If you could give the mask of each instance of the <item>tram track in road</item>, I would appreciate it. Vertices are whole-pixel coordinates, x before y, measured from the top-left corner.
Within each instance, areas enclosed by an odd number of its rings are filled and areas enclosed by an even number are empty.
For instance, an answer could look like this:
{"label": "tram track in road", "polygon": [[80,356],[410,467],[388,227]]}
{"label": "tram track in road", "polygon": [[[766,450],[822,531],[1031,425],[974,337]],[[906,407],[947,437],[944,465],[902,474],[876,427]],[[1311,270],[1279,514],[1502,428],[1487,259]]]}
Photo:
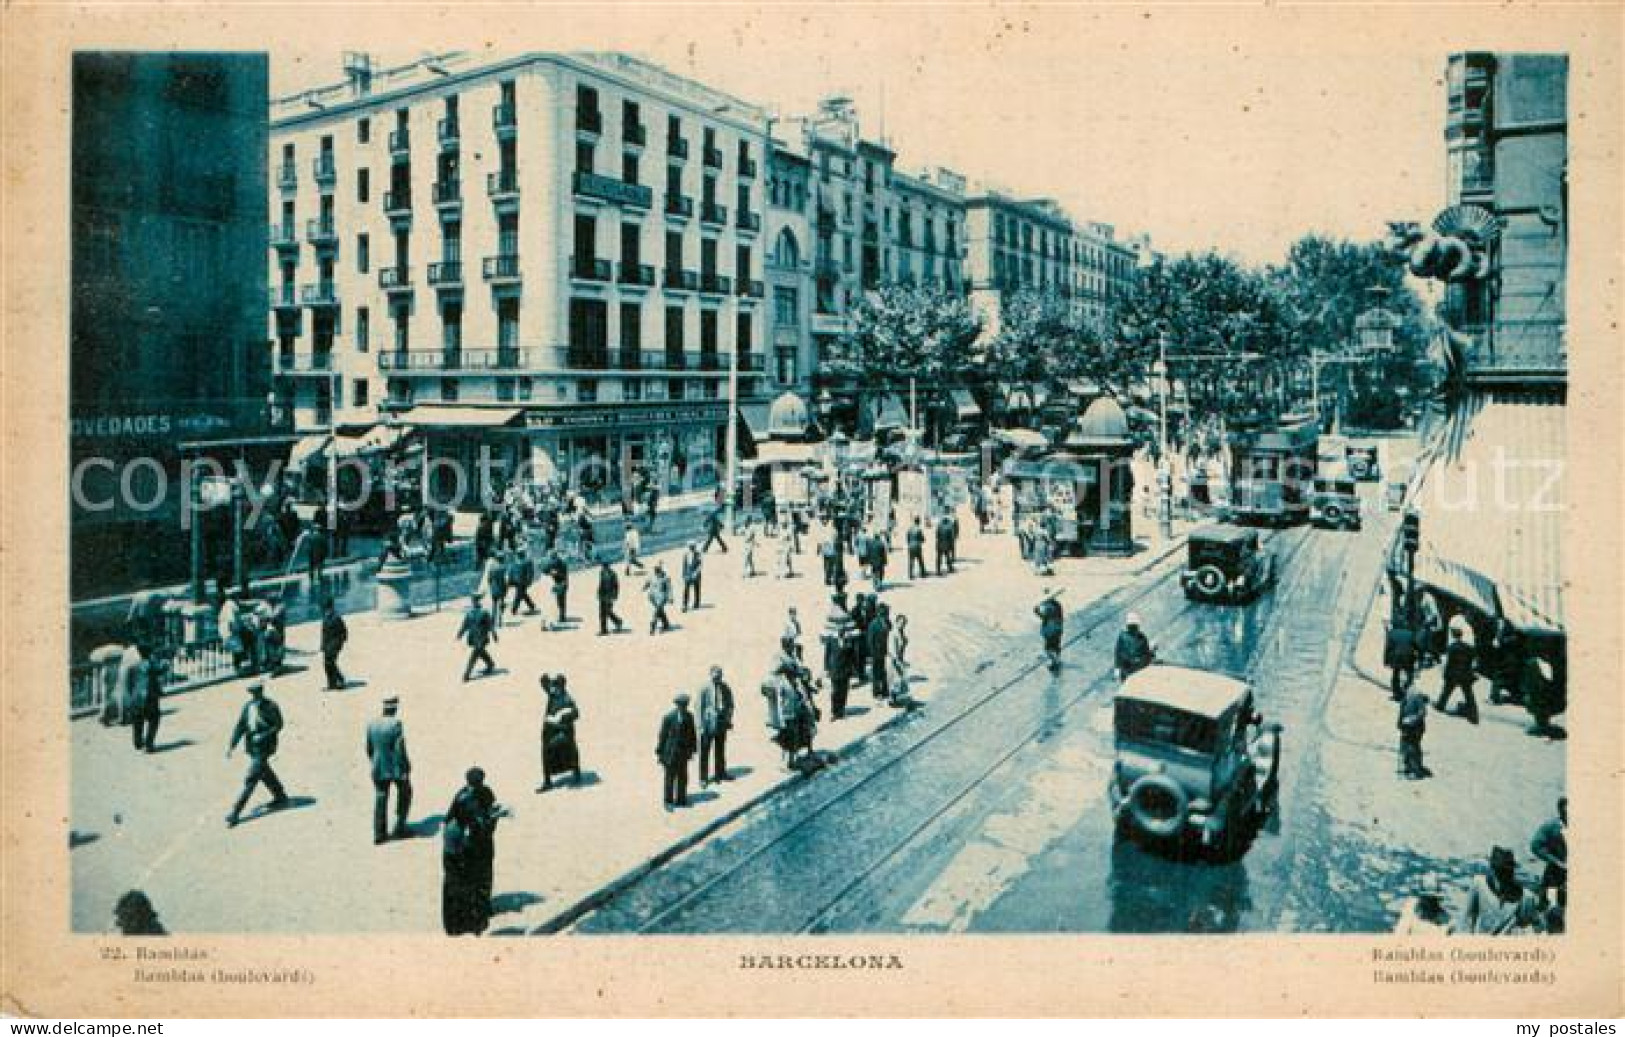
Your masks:
{"label": "tram track in road", "polygon": [[[709,843],[683,857],[721,856],[721,866],[706,874],[701,863],[679,857],[637,884],[660,883],[666,889],[645,890],[640,912],[636,887],[611,898],[573,926],[573,931],[664,932],[705,931],[805,932],[815,927],[841,899],[910,844],[1025,749],[1029,748],[1079,703],[1113,684],[1108,668],[1057,703],[1012,700],[1016,689],[1031,689],[1044,664],[1036,658],[1001,678],[995,687],[818,801],[786,819],[784,824],[728,861],[735,849]],[[1147,576],[1127,593],[1114,592],[1075,614],[1084,624],[1064,642],[1067,649],[1076,649],[1106,632],[1116,636],[1115,622],[1128,610],[1141,606],[1156,612],[1148,626],[1170,630],[1196,608],[1180,594],[1157,596],[1175,582],[1178,559]],[[925,752],[950,746],[955,737],[971,743],[963,759],[992,759],[952,784],[948,793],[920,804],[921,782],[908,780],[911,766],[926,771]],[[840,846],[819,845],[814,837],[818,824],[836,808],[845,808],[844,819],[857,818],[859,834],[879,836],[880,845],[858,845],[865,840],[844,840]],[[1287,546],[1277,563],[1291,573],[1291,561],[1309,540],[1308,531],[1297,527],[1267,535],[1270,546],[1286,538]],[[974,745],[979,736],[983,739],[1016,724],[1024,733],[1014,744]],[[1041,700],[1075,668],[1068,668],[1035,693]],[[880,817],[899,806],[924,808],[900,819]],[[806,898],[786,896],[783,886],[807,885]],[[754,834],[746,827],[731,837],[742,842]],[[890,787],[877,783],[886,776],[900,779]],[[1281,586],[1271,591],[1270,613]],[[687,865],[699,875],[677,874]]]}

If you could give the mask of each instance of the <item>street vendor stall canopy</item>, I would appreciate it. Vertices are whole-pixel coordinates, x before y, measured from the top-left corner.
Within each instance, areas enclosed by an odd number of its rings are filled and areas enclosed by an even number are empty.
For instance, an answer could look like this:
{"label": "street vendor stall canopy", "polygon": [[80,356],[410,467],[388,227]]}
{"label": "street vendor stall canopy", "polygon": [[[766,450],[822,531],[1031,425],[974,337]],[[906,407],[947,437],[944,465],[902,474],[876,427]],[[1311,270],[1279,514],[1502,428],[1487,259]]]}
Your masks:
{"label": "street vendor stall canopy", "polygon": [[1428,468],[1416,498],[1421,520],[1416,579],[1475,607],[1489,616],[1501,616],[1526,634],[1561,636],[1565,631],[1562,558],[1562,527],[1566,510],[1564,405],[1552,398],[1523,393],[1473,397],[1432,442]]}
{"label": "street vendor stall canopy", "polygon": [[901,429],[910,426],[908,412],[896,394],[887,393],[880,398],[876,412],[874,427],[877,431],[889,429]]}
{"label": "street vendor stall canopy", "polygon": [[514,427],[525,413],[519,408],[495,408],[471,406],[433,406],[421,405],[401,416],[400,421],[408,425],[427,428],[446,429],[473,429]]}
{"label": "street vendor stall canopy", "polygon": [[962,388],[952,388],[949,393],[957,421],[972,420],[979,418],[982,412],[974,397],[968,389]]}
{"label": "street vendor stall canopy", "polygon": [[389,451],[399,446],[411,430],[399,426],[379,423],[334,434],[329,433],[307,436],[294,443],[289,452],[288,469],[294,470],[317,461],[326,461],[331,453],[335,459],[340,461]]}

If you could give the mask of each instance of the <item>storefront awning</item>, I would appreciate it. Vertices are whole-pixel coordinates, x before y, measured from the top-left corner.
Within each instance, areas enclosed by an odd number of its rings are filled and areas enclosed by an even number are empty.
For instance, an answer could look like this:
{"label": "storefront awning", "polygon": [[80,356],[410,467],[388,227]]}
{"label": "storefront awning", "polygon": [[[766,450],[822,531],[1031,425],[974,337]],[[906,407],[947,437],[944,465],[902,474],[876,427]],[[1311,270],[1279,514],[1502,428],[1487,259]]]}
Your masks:
{"label": "storefront awning", "polygon": [[1049,444],[1047,437],[1035,430],[1015,428],[1013,429],[998,429],[993,432],[994,438],[1010,446],[1025,450],[1035,450],[1047,448]]}
{"label": "storefront awning", "polygon": [[753,442],[760,442],[766,439],[770,433],[771,403],[741,403],[738,407],[739,417],[744,430],[751,438]]}
{"label": "storefront awning", "polygon": [[1434,443],[1435,455],[1415,500],[1421,521],[1421,542],[1417,557],[1418,579],[1471,602],[1530,634],[1563,634],[1565,627],[1561,541],[1565,510],[1565,408],[1561,404],[1528,396],[1479,399]]}
{"label": "storefront awning", "polygon": [[950,398],[955,410],[956,418],[960,420],[973,420],[980,417],[982,412],[974,397],[968,389],[956,388],[950,391]]}
{"label": "storefront awning", "polygon": [[492,408],[469,406],[420,406],[401,416],[401,422],[414,427],[433,428],[496,428],[511,427],[519,421],[524,411],[518,408]]}
{"label": "storefront awning", "polygon": [[1001,468],[1001,474],[1006,478],[1016,480],[1036,480],[1048,482],[1095,483],[1099,480],[1099,464],[1086,459],[1061,455],[1055,455],[1047,458],[1035,459],[1011,459]]}
{"label": "storefront awning", "polygon": [[875,430],[904,428],[909,426],[908,414],[901,401],[893,394],[888,394],[881,397],[877,410],[874,426]]}

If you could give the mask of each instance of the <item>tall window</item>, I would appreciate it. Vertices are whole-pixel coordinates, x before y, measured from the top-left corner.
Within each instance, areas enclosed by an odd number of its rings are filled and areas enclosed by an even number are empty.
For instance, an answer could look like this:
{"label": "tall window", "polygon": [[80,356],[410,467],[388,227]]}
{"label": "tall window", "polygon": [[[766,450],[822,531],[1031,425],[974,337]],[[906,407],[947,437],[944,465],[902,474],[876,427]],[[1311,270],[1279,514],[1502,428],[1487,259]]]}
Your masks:
{"label": "tall window", "polygon": [[391,304],[391,316],[393,324],[394,350],[403,352],[409,349],[410,345],[409,327],[410,313],[409,303],[402,301]]}
{"label": "tall window", "polygon": [[799,327],[799,301],[797,288],[791,286],[774,286],[774,303],[775,325],[781,327]]}
{"label": "tall window", "polygon": [[714,277],[717,272],[717,241],[713,238],[701,238],[701,254],[700,265],[702,278]]}
{"label": "tall window", "polygon": [[572,299],[570,303],[570,346],[572,351],[580,355],[595,358],[602,357],[607,349],[607,308],[604,301],[592,299]]}
{"label": "tall window", "polygon": [[749,311],[738,313],[736,321],[736,330],[735,347],[742,361],[750,352],[753,346],[753,316]]}
{"label": "tall window", "polygon": [[462,339],[463,309],[460,301],[447,301],[442,308],[442,348],[448,354],[454,354],[462,350]]}
{"label": "tall window", "polygon": [[519,251],[518,232],[518,215],[514,213],[503,213],[499,215],[498,237],[500,254],[506,256],[516,255]]}
{"label": "tall window", "polygon": [[365,379],[354,379],[352,385],[352,402],[355,407],[360,408],[368,405],[370,397],[370,383]]}
{"label": "tall window", "polygon": [[621,228],[621,264],[628,269],[634,269],[641,264],[641,227],[634,223],[622,223]]}
{"label": "tall window", "polygon": [[632,368],[638,364],[641,347],[641,307],[636,303],[622,303],[620,307],[620,347],[622,354],[622,366]]}
{"label": "tall window", "polygon": [[370,139],[370,118],[366,117],[362,117],[357,124],[357,138],[360,143],[368,143]]}
{"label": "tall window", "polygon": [[370,235],[366,233],[357,234],[356,251],[358,273],[368,273],[370,265]]}
{"label": "tall window", "polygon": [[682,196],[682,167],[678,165],[667,165],[666,192],[669,198],[674,198]]}
{"label": "tall window", "polygon": [[355,334],[356,338],[356,345],[359,352],[368,352],[370,347],[370,309],[364,306],[357,309]]}
{"label": "tall window", "polygon": [[639,181],[639,162],[637,153],[628,151],[623,154],[622,179],[625,183],[636,185]]}
{"label": "tall window", "polygon": [[683,269],[683,238],[680,231],[668,231],[666,235],[665,248],[665,263],[667,271],[674,274]]}
{"label": "tall window", "polygon": [[574,255],[578,263],[589,264],[596,258],[596,218],[590,215],[576,214],[574,222]]}
{"label": "tall window", "polygon": [[370,169],[360,167],[357,171],[357,199],[359,203],[368,203],[370,196]]}
{"label": "tall window", "polygon": [[595,146],[591,140],[578,140],[576,144],[576,159],[575,168],[578,173],[590,174],[594,172]]}
{"label": "tall window", "polygon": [[448,220],[442,224],[442,262],[449,263],[459,262],[461,257],[461,222],[454,220]]}
{"label": "tall window", "polygon": [[680,355],[684,349],[684,323],[685,312],[682,306],[667,306],[665,310],[665,344],[668,356],[675,353]]}
{"label": "tall window", "polygon": [[736,247],[736,260],[735,275],[741,286],[752,277],[753,268],[752,259],[752,251],[750,247],[741,245]]}
{"label": "tall window", "polygon": [[700,349],[702,353],[715,354],[718,347],[717,337],[718,327],[717,311],[711,310],[702,310],[700,314]]}
{"label": "tall window", "polygon": [[498,348],[506,352],[517,349],[519,337],[519,298],[510,296],[498,299]]}

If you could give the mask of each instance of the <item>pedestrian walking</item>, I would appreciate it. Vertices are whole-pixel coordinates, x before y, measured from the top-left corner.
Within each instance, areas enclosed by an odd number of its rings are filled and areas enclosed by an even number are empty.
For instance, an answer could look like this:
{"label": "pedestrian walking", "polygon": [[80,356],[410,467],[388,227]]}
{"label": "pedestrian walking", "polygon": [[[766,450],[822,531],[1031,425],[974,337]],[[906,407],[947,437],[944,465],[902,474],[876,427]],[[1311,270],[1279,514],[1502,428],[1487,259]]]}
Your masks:
{"label": "pedestrian walking", "polygon": [[534,583],[536,575],[535,565],[530,553],[526,540],[522,538],[513,553],[508,579],[513,594],[512,611],[516,616],[521,605],[525,606],[527,615],[536,615],[539,610],[530,594],[530,587]]}
{"label": "pedestrian walking", "polygon": [[1510,849],[1496,845],[1491,849],[1488,871],[1475,877],[1466,900],[1463,916],[1463,931],[1475,935],[1522,935],[1539,930],[1541,914],[1538,898],[1524,886],[1517,873],[1516,858]]}
{"label": "pedestrian walking", "polygon": [[854,682],[861,683],[869,679],[871,666],[868,631],[876,612],[876,600],[871,594],[858,593],[849,611],[852,620],[851,655],[851,676]]}
{"label": "pedestrian walking", "polygon": [[1520,697],[1535,723],[1527,730],[1530,735],[1553,737],[1561,736],[1562,731],[1551,723],[1552,717],[1563,712],[1566,707],[1565,696],[1555,680],[1552,665],[1526,646],[1520,668],[1519,679]]}
{"label": "pedestrian walking", "polygon": [[550,676],[545,674],[539,679],[545,696],[541,741],[542,783],[535,789],[539,793],[551,790],[555,777],[569,772],[573,784],[579,785],[581,777],[579,749],[576,736],[576,726],[580,713],[575,701],[568,691],[565,675]]}
{"label": "pedestrian walking", "polygon": [[640,558],[642,537],[635,523],[627,522],[623,538],[623,546],[625,573],[629,576],[635,568],[641,574],[644,570],[644,566]]}
{"label": "pedestrian walking", "polygon": [[853,667],[852,647],[855,631],[855,624],[842,595],[837,594],[832,597],[831,607],[825,622],[822,638],[824,649],[824,670],[831,689],[831,718],[838,721],[844,717]]}
{"label": "pedestrian walking", "polygon": [[1399,745],[1402,773],[1407,779],[1418,780],[1430,777],[1432,772],[1426,768],[1423,756],[1423,741],[1429,709],[1428,698],[1419,685],[1412,683],[1404,694],[1398,714]]}
{"label": "pedestrian walking", "polygon": [[753,522],[747,526],[744,536],[744,574],[746,578],[752,578],[759,575],[756,565],[756,557],[760,539],[757,525]]}
{"label": "pedestrian walking", "polygon": [[1035,607],[1034,611],[1040,622],[1040,633],[1049,670],[1054,673],[1060,669],[1061,661],[1062,642],[1064,630],[1064,613],[1058,599],[1060,591],[1050,588],[1046,588],[1040,603]]}
{"label": "pedestrian walking", "polygon": [[871,536],[869,548],[869,564],[873,589],[877,593],[884,589],[885,578],[888,561],[888,549],[885,537],[877,531]]}
{"label": "pedestrian walking", "polygon": [[620,589],[618,577],[608,558],[604,557],[601,561],[597,589],[599,636],[607,636],[610,632],[608,623],[613,622],[617,632],[624,630],[624,623],[615,610]]}
{"label": "pedestrian walking", "polygon": [[722,536],[723,522],[722,510],[718,508],[708,513],[705,522],[705,530],[706,536],[703,551],[708,553],[710,546],[714,543],[721,548],[723,553],[728,553],[728,547]]}
{"label": "pedestrian walking", "polygon": [[589,509],[583,501],[576,520],[578,541],[583,558],[590,559],[596,554],[596,528]]}
{"label": "pedestrian walking", "polygon": [[728,734],[733,725],[734,697],[731,687],[725,682],[722,667],[712,666],[708,682],[700,690],[698,700],[699,774],[700,785],[731,780],[725,759]]}
{"label": "pedestrian walking", "polygon": [[244,706],[235,725],[226,754],[228,759],[241,742],[250,760],[240,793],[226,818],[227,827],[234,827],[239,823],[242,810],[258,785],[263,783],[272,797],[267,809],[274,810],[286,807],[290,801],[283,785],[271,765],[284,725],[282,713],[275,702],[265,697],[263,684],[256,680],[248,685],[249,700]]}
{"label": "pedestrian walking", "polygon": [[327,528],[325,509],[319,509],[309,531],[308,546],[308,581],[312,594],[321,585],[330,551],[331,545]]}
{"label": "pedestrian walking", "polygon": [[483,663],[483,673],[488,675],[495,670],[495,664],[489,652],[489,644],[499,639],[490,614],[483,606],[479,594],[473,594],[456,636],[470,647],[470,652],[462,679],[466,682],[471,679],[473,668],[476,661]]}
{"label": "pedestrian walking", "polygon": [[791,604],[787,611],[786,624],[781,635],[781,644],[788,643],[795,659],[799,662],[804,659],[804,650],[802,642],[803,630],[797,607]]}
{"label": "pedestrian walking", "polygon": [[474,536],[475,564],[476,572],[483,572],[486,563],[492,553],[495,542],[495,532],[493,516],[488,512],[482,512],[479,517]]}
{"label": "pedestrian walking", "polygon": [[812,755],[819,714],[806,683],[793,672],[781,666],[764,685],[763,692],[771,695],[770,715],[777,724],[775,740],[784,751],[786,767],[794,766],[798,758]]}
{"label": "pedestrian walking", "polygon": [[947,517],[943,515],[936,524],[934,531],[934,558],[936,575],[942,576],[951,569],[949,562],[951,550],[949,544],[950,535]]}
{"label": "pedestrian walking", "polygon": [[134,722],[135,704],[144,687],[149,664],[143,646],[133,642],[118,650],[118,661],[113,686],[108,694],[102,722],[112,725],[129,725]]}
{"label": "pedestrian walking", "polygon": [[1524,652],[1523,641],[1516,628],[1504,617],[1497,617],[1491,638],[1482,655],[1482,659],[1490,685],[1488,700],[1492,704],[1520,701],[1519,673]]}
{"label": "pedestrian walking", "polygon": [[544,569],[551,582],[551,590],[556,607],[557,617],[554,629],[564,628],[568,620],[569,568],[558,551],[554,550],[550,555]]}
{"label": "pedestrian walking", "polygon": [[826,530],[821,537],[817,550],[823,565],[824,582],[825,586],[835,586],[835,575],[839,552],[837,542],[832,532]]}
{"label": "pedestrian walking", "polygon": [[957,561],[957,545],[960,533],[960,524],[956,509],[950,504],[945,518],[947,526],[947,540],[948,568],[950,573],[956,571]]}
{"label": "pedestrian walking", "polygon": [[157,734],[162,715],[162,703],[165,674],[164,660],[155,649],[144,643],[139,643],[134,647],[143,661],[131,674],[131,695],[128,705],[128,713],[132,730],[132,739],[134,750],[152,753],[156,751]]}
{"label": "pedestrian walking", "polygon": [[921,518],[916,516],[906,534],[908,579],[924,578],[927,572],[924,554],[925,536]]}
{"label": "pedestrian walking", "polygon": [[485,783],[485,771],[474,766],[465,774],[465,785],[455,795],[445,813],[442,854],[443,868],[442,905],[443,928],[448,936],[481,935],[489,925],[495,853],[494,835],[498,822],[509,814]]}
{"label": "pedestrian walking", "polygon": [[236,590],[226,592],[217,616],[217,629],[233,659],[234,670],[239,674],[251,674],[257,670],[258,652],[258,642],[251,616],[251,610],[244,606]]}
{"label": "pedestrian walking", "polygon": [[685,692],[675,695],[673,707],[662,719],[656,744],[656,757],[663,770],[663,798],[666,809],[687,806],[688,763],[695,753],[697,746],[697,734],[693,715],[688,710],[689,697]]}
{"label": "pedestrian walking", "polygon": [[1446,648],[1446,633],[1441,611],[1433,592],[1425,591],[1419,595],[1418,606],[1420,617],[1419,640],[1419,661],[1422,668],[1431,667],[1439,661]]}
{"label": "pedestrian walking", "polygon": [[874,699],[887,701],[891,700],[890,679],[891,654],[890,647],[891,623],[888,604],[876,603],[866,631],[866,652],[870,667],[871,693]]}
{"label": "pedestrian walking", "polygon": [[324,604],[320,640],[320,646],[323,662],[327,691],[342,690],[347,686],[347,680],[338,665],[339,657],[348,640],[348,630],[346,622],[338,612],[335,602],[330,598]]}
{"label": "pedestrian walking", "polygon": [[1418,658],[1416,634],[1408,624],[1394,623],[1389,626],[1384,646],[1384,662],[1390,669],[1390,694],[1394,701],[1401,701],[1414,682]]}
{"label": "pedestrian walking", "polygon": [[505,549],[497,545],[486,561],[477,590],[490,604],[493,625],[499,629],[502,625],[507,592]]}
{"label": "pedestrian walking", "polygon": [[1445,651],[1442,679],[1442,690],[1434,706],[1441,712],[1447,712],[1447,707],[1455,691],[1460,690],[1465,700],[1462,715],[1475,725],[1479,722],[1478,706],[1473,691],[1473,686],[1476,678],[1474,647],[1467,640],[1461,627],[1453,627],[1449,634],[1449,644]]}
{"label": "pedestrian walking", "polygon": [[807,515],[802,508],[794,508],[791,513],[791,520],[789,524],[791,549],[796,556],[803,553],[802,539],[809,531]]}
{"label": "pedestrian walking", "polygon": [[650,634],[654,635],[657,631],[668,632],[673,628],[667,613],[671,596],[670,578],[665,571],[663,563],[657,562],[645,586],[645,593],[651,607]]}
{"label": "pedestrian walking", "polygon": [[[365,733],[365,747],[375,794],[373,817],[373,841],[376,846],[392,838],[399,840],[407,837],[407,823],[412,799],[411,770],[397,696],[383,698],[381,715],[369,721]],[[395,795],[394,827],[391,831],[387,826],[389,799],[392,788]]]}
{"label": "pedestrian walking", "polygon": [[698,609],[701,605],[701,590],[703,571],[702,550],[697,542],[691,542],[684,557],[682,573],[683,581],[683,592],[682,611],[687,612],[691,608]]}
{"label": "pedestrian walking", "polygon": [[1132,612],[1125,617],[1125,625],[1118,637],[1114,651],[1114,658],[1117,677],[1121,681],[1150,665],[1154,661],[1155,653],[1154,647],[1142,628],[1141,616]]}

